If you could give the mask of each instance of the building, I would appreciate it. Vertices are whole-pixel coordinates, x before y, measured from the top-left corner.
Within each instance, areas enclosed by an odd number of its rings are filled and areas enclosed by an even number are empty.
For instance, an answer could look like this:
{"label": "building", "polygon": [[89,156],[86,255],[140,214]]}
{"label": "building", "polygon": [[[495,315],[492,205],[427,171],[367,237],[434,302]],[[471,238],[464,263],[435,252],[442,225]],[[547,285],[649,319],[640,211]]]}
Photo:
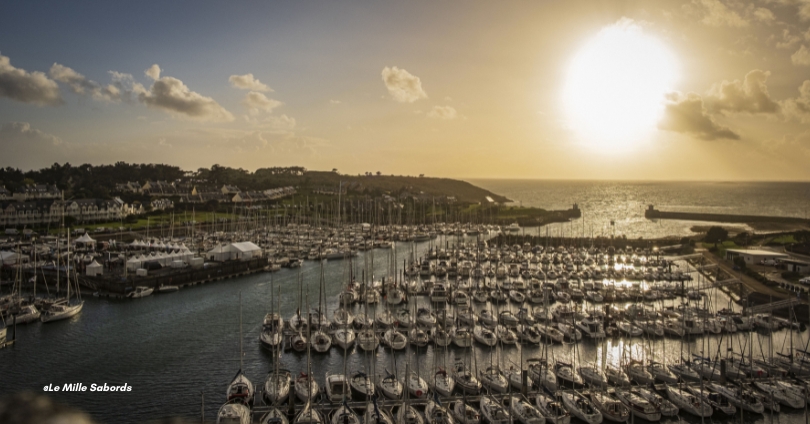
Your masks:
{"label": "building", "polygon": [[241,191],[238,187],[230,185],[223,185],[221,189],[221,193],[226,195],[231,194],[236,194],[240,192]]}
{"label": "building", "polygon": [[768,259],[773,260],[778,260],[785,259],[789,257],[787,254],[766,250],[746,249],[728,249],[726,252],[726,259],[733,261],[737,257],[743,258],[746,265],[752,265],[759,264],[764,260]]}
{"label": "building", "polygon": [[177,190],[172,184],[165,181],[146,181],[141,188],[141,192],[148,195],[155,196],[174,196],[178,194]]}
{"label": "building", "polygon": [[55,185],[41,184],[36,184],[32,185],[26,185],[15,190],[13,198],[21,202],[28,200],[43,199],[57,199],[61,197],[61,192]]}
{"label": "building", "polygon": [[12,198],[12,194],[7,190],[5,186],[0,186],[0,200],[6,200]]}
{"label": "building", "polygon": [[780,263],[785,265],[787,271],[802,274],[810,274],[810,262],[803,261],[791,258],[781,259]]}

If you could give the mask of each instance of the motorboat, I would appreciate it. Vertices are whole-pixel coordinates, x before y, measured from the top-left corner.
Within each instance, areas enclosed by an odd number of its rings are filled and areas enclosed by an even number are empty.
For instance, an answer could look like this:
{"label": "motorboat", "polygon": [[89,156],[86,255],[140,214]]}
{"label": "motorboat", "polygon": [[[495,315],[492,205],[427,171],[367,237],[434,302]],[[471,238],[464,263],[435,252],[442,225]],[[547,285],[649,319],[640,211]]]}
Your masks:
{"label": "motorboat", "polygon": [[326,397],[329,402],[338,403],[342,402],[351,397],[351,388],[347,378],[344,374],[334,374],[327,372],[326,375],[326,384],[325,389],[326,393]]}
{"label": "motorboat", "polygon": [[137,286],[134,290],[127,294],[126,296],[133,299],[146,297],[150,295],[154,292],[154,288],[150,287],[142,286]]}
{"label": "motorboat", "polygon": [[576,327],[588,338],[594,339],[598,339],[605,338],[606,336],[603,323],[599,320],[593,318],[589,316],[577,322],[576,323]]}

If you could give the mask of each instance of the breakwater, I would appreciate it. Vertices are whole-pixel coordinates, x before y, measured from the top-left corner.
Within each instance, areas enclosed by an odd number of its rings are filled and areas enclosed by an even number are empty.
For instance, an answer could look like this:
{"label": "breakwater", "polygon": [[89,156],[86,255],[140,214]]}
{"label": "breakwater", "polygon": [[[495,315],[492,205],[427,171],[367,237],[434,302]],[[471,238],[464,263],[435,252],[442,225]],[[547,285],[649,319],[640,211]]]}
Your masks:
{"label": "breakwater", "polygon": [[656,210],[653,205],[649,205],[645,213],[645,218],[650,219],[664,219],[681,220],[706,221],[732,223],[747,223],[762,222],[775,223],[798,224],[810,224],[810,220],[802,218],[793,217],[775,216],[749,215],[723,214],[664,211]]}

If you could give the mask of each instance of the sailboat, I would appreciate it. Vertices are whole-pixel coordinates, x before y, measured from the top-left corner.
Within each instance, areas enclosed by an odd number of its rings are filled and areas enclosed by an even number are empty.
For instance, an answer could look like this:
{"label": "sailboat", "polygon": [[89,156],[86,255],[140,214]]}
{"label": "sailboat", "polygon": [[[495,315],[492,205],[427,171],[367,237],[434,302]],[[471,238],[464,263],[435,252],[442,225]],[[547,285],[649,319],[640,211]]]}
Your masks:
{"label": "sailboat", "polygon": [[248,406],[252,406],[254,401],[254,388],[252,382],[243,374],[243,357],[244,353],[243,348],[242,325],[242,319],[241,292],[239,293],[240,305],[239,309],[240,313],[239,319],[240,353],[240,367],[234,378],[232,380],[227,389],[226,400],[227,403],[240,403]]}
{"label": "sailboat", "polygon": [[218,410],[216,424],[250,424],[252,420],[250,409],[245,405],[238,403],[226,403]]}
{"label": "sailboat", "polygon": [[316,352],[321,353],[327,353],[331,347],[332,339],[323,329],[326,326],[327,322],[322,321],[322,317],[326,316],[325,304],[323,260],[321,262],[319,289],[319,304],[317,314],[317,328],[314,335],[310,338],[312,345]]}
{"label": "sailboat", "polygon": [[66,297],[53,303],[42,313],[40,318],[42,322],[51,322],[70,318],[80,313],[84,305],[84,301],[80,299],[80,293],[78,290],[78,284],[76,284],[76,289],[77,299],[71,302],[70,293],[70,285],[71,287],[70,274],[71,267],[70,262],[70,252],[69,231],[68,233],[68,247],[66,263],[67,281],[67,292]]}
{"label": "sailboat", "polygon": [[[296,396],[303,402],[310,406],[311,401],[318,396],[319,388],[318,384],[312,375],[311,366],[311,357],[310,346],[308,343],[306,347],[307,355],[307,372],[301,372],[295,381],[294,385]],[[316,414],[321,419],[320,415],[317,412],[315,413],[310,412],[304,419],[315,419]],[[301,417],[305,410],[302,410],[298,417]],[[308,295],[307,297],[307,308],[309,308]],[[305,422],[322,422],[320,421],[302,421]],[[296,423],[300,422],[298,418],[296,418]],[[307,326],[308,330],[311,326]]]}
{"label": "sailboat", "polygon": [[283,319],[280,314],[274,311],[273,286],[272,275],[270,282],[271,292],[271,310],[265,317],[263,321],[263,327],[262,332],[260,335],[260,341],[263,346],[274,350],[281,345],[283,338],[282,332],[283,326]]}

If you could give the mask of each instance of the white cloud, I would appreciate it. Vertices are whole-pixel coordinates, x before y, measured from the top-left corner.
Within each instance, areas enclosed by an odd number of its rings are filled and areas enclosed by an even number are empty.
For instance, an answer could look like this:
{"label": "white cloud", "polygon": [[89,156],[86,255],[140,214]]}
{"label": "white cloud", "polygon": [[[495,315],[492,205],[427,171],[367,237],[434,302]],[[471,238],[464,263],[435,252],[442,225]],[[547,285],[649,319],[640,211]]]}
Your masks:
{"label": "white cloud", "polygon": [[83,75],[70,68],[55,62],[50,69],[49,74],[55,80],[67,84],[74,93],[81,95],[88,95],[97,100],[102,100],[116,102],[122,100],[122,88],[115,84],[110,84],[105,87],[98,83],[88,79]]}
{"label": "white cloud", "polygon": [[161,69],[157,64],[153,64],[151,67],[144,71],[145,75],[152,79],[156,81],[160,79]]}
{"label": "white cloud", "polygon": [[296,125],[296,121],[294,118],[290,117],[285,114],[280,115],[282,116],[276,116],[272,115],[267,117],[265,120],[271,130],[284,131],[291,131],[295,129]]}
{"label": "white cloud", "polygon": [[273,109],[283,104],[282,102],[268,98],[264,94],[254,91],[250,91],[245,97],[242,102],[245,107],[247,107],[252,115],[256,115],[260,111],[271,113]]}
{"label": "white cloud", "polygon": [[[135,83],[133,90],[138,93],[138,99],[148,107],[163,110],[176,117],[186,118],[200,121],[219,122],[229,122],[234,120],[233,115],[211,98],[190,90],[181,80],[171,77],[162,77],[156,80],[147,91],[142,85]],[[144,72],[151,77],[159,76],[161,70],[156,64]]]}
{"label": "white cloud", "polygon": [[801,45],[799,50],[794,53],[791,57],[791,61],[794,65],[799,66],[810,66],[810,50],[807,49],[805,45]]}
{"label": "white cloud", "polygon": [[447,120],[451,120],[457,118],[458,116],[456,109],[450,106],[434,106],[427,116],[430,118]]}
{"label": "white cloud", "polygon": [[342,102],[338,100],[333,100],[333,99],[329,101],[332,104],[341,104]]}
{"label": "white cloud", "polygon": [[404,69],[400,69],[395,66],[391,68],[385,67],[382,71],[382,79],[390,94],[396,101],[406,103],[411,103],[417,100],[428,97],[422,87],[420,78],[413,75]]}
{"label": "white cloud", "polygon": [[264,92],[274,92],[271,88],[254,77],[252,73],[249,73],[244,75],[231,75],[229,78],[231,85],[236,88],[241,89]]}
{"label": "white cloud", "polygon": [[59,89],[58,84],[54,81],[48,78],[46,74],[38,71],[30,72],[11,66],[9,57],[0,55],[0,97],[5,97],[21,102],[34,104],[42,106],[48,105],[53,106],[59,105],[63,103]]}

